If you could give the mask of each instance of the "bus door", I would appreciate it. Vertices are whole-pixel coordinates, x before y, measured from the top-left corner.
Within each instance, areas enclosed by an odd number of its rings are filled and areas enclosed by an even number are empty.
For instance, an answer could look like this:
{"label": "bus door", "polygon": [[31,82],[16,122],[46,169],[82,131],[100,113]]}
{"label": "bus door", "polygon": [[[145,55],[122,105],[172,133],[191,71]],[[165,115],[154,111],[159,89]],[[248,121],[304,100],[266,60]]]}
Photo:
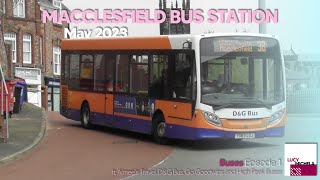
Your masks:
{"label": "bus door", "polygon": [[196,73],[192,71],[194,71],[194,51],[188,50],[184,50],[180,51],[175,51],[172,55],[173,61],[169,62],[169,66],[171,74],[170,82],[172,94],[172,101],[169,106],[172,108],[170,112],[169,116],[174,117],[178,119],[185,120],[191,120],[193,112],[194,102],[195,97],[192,95],[196,92],[192,92],[196,89]]}
{"label": "bus door", "polygon": [[164,110],[164,112],[169,119],[169,124],[171,119],[175,122],[183,120],[191,120],[194,110],[195,105],[196,85],[196,77],[194,61],[194,51],[188,50],[177,50],[172,53],[169,57],[168,66],[167,80],[167,84],[164,88],[165,96],[168,100],[162,101],[158,101],[157,105],[160,109]]}

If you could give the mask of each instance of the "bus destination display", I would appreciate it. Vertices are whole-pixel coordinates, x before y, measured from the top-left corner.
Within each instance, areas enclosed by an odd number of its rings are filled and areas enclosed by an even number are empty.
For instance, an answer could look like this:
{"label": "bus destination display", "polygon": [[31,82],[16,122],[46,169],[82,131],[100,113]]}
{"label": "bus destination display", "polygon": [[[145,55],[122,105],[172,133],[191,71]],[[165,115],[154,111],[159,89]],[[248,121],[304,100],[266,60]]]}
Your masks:
{"label": "bus destination display", "polygon": [[224,53],[233,52],[249,52],[266,53],[267,49],[267,42],[263,40],[255,41],[241,40],[237,40],[231,39],[233,40],[215,40],[214,43],[214,52],[220,52]]}

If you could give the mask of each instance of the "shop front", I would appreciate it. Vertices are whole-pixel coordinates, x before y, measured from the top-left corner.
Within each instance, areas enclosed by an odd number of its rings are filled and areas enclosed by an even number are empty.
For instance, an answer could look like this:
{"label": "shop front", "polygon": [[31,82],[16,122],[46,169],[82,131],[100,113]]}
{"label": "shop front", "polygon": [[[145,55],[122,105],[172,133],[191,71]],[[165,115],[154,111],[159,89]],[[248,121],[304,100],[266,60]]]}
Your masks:
{"label": "shop front", "polygon": [[31,68],[19,67],[15,67],[15,76],[20,78],[25,79],[27,86],[27,94],[28,102],[33,104],[38,107],[42,107],[41,98],[41,70],[37,68]]}
{"label": "shop front", "polygon": [[58,79],[50,77],[45,77],[44,80],[45,80],[45,84],[48,88],[48,111],[54,111],[59,112],[60,110],[60,79]]}

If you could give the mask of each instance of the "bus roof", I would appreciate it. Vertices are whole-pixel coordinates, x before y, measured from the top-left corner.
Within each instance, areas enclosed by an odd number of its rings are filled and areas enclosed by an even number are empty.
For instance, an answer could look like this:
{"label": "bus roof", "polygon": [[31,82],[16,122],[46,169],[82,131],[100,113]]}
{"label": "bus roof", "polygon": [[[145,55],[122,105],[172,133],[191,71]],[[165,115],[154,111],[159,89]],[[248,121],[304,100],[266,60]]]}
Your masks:
{"label": "bus roof", "polygon": [[184,42],[186,40],[191,40],[212,37],[216,37],[239,36],[245,36],[260,37],[273,38],[278,39],[276,36],[272,35],[252,33],[212,33],[210,34],[206,34],[192,35],[188,34],[180,35],[167,35],[161,36],[139,37],[125,37],[103,38],[76,39],[67,39],[63,40],[61,44],[62,50],[134,50],[162,50],[175,49],[177,44],[173,41],[177,40],[180,48],[180,42]]}

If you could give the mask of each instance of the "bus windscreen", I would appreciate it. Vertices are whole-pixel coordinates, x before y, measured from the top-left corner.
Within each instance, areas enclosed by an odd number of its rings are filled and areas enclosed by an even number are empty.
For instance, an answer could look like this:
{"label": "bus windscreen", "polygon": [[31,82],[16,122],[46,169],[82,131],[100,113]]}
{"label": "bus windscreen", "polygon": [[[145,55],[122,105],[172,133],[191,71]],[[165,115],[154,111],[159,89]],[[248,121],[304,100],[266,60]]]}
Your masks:
{"label": "bus windscreen", "polygon": [[284,101],[284,90],[283,69],[279,44],[277,39],[257,37],[215,37],[207,38],[201,40],[201,91],[202,103],[210,105],[217,108],[222,107],[232,107],[236,108],[255,107],[264,107],[269,109],[274,105]]}

